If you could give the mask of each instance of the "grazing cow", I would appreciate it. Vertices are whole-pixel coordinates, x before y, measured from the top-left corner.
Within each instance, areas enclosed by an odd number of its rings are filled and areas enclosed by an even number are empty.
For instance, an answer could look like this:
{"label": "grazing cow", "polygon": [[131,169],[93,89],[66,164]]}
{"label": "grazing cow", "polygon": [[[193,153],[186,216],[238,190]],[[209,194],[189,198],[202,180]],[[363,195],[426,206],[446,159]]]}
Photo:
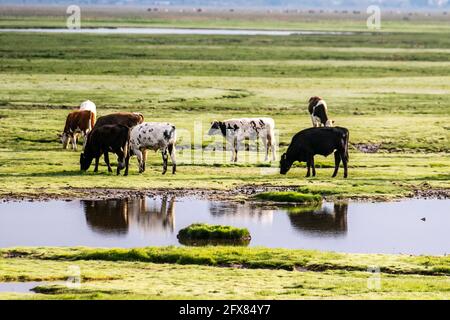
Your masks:
{"label": "grazing cow", "polygon": [[99,126],[108,125],[118,124],[126,126],[130,128],[131,128],[143,122],[144,118],[142,114],[140,113],[121,112],[119,113],[115,113],[100,117],[97,121],[95,127]]}
{"label": "grazing cow", "polygon": [[269,147],[272,152],[272,160],[275,160],[276,156],[274,131],[275,127],[275,121],[271,118],[242,118],[240,119],[232,119],[221,121],[213,121],[209,130],[208,135],[213,135],[220,134],[225,137],[227,142],[232,146],[232,156],[231,161],[237,162],[237,154],[242,141],[247,138],[256,140],[260,137],[265,147],[265,161],[268,161]]}
{"label": "grazing cow", "polygon": [[333,121],[328,118],[327,111],[327,105],[325,101],[320,97],[316,96],[309,98],[309,103],[308,110],[311,116],[313,127],[318,127],[323,126],[328,127],[332,127],[334,121]]}
{"label": "grazing cow", "polygon": [[303,162],[307,162],[307,173],[306,177],[310,177],[310,169],[312,166],[312,173],[314,177],[315,175],[314,155],[318,154],[326,157],[327,156],[334,152],[335,164],[335,169],[332,177],[336,177],[339,167],[340,161],[342,160],[344,167],[344,178],[347,178],[347,164],[349,160],[348,150],[349,136],[349,132],[346,128],[340,127],[332,127],[330,128],[324,127],[318,128],[309,128],[301,131],[294,135],[286,153],[283,154],[280,161],[280,173],[283,174],[287,173],[295,161]]}
{"label": "grazing cow", "polygon": [[98,127],[96,125],[89,135],[87,141],[84,151],[80,156],[80,169],[84,171],[88,170],[94,158],[95,158],[95,167],[94,172],[98,172],[99,158],[103,155],[108,168],[108,172],[112,172],[109,160],[109,152],[115,153],[118,157],[117,175],[119,175],[121,169],[125,168],[125,176],[128,175],[129,156],[130,158],[129,149],[130,130],[127,126],[119,125],[105,125]]}
{"label": "grazing cow", "polygon": [[97,114],[96,110],[96,106],[92,101],[88,100],[86,100],[80,104],[79,110],[87,110],[91,111],[94,115],[94,123],[96,119],[96,114]]}
{"label": "grazing cow", "polygon": [[176,136],[176,130],[175,126],[169,123],[145,122],[136,126],[131,130],[130,139],[130,153],[137,156],[139,164],[139,172],[141,173],[145,171],[145,164],[147,157],[147,149],[151,149],[156,152],[159,148],[162,152],[163,164],[163,170],[162,174],[165,174],[167,170],[168,154],[170,155],[172,163],[172,173],[175,174],[176,170],[175,150]]}
{"label": "grazing cow", "polygon": [[87,138],[86,137],[91,130],[94,126],[95,118],[94,114],[91,111],[85,110],[83,111],[76,111],[72,112],[67,116],[65,126],[62,134],[58,134],[58,138],[59,137],[64,149],[66,149],[69,142],[72,142],[72,150],[77,150],[77,139],[79,134],[83,135],[84,141],[83,146],[85,146]]}

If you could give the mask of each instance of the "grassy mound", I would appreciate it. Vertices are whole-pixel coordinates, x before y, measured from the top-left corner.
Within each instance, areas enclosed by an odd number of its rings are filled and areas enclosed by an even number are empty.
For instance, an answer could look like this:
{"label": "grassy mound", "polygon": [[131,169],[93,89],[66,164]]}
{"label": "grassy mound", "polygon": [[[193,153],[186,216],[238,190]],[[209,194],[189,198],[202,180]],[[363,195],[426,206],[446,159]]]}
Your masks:
{"label": "grassy mound", "polygon": [[322,199],[321,195],[317,194],[306,194],[293,191],[288,191],[284,192],[265,192],[255,195],[256,198],[260,200],[270,201],[277,202],[302,203],[321,203]]}
{"label": "grassy mound", "polygon": [[248,229],[244,228],[238,228],[230,226],[213,225],[197,223],[180,230],[177,236],[181,244],[194,245],[223,244],[230,242],[230,244],[241,245],[247,244],[251,238]]}

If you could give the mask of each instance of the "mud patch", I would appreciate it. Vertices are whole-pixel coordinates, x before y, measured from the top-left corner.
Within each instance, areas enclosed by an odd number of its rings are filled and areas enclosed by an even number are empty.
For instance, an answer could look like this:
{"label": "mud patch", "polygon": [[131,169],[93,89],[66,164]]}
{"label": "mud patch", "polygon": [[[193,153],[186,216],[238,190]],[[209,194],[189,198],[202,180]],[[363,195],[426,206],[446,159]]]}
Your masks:
{"label": "mud patch", "polygon": [[381,146],[381,143],[373,143],[375,144],[369,143],[357,143],[352,145],[359,151],[365,153],[377,153]]}
{"label": "mud patch", "polygon": [[417,198],[436,199],[449,199],[450,197],[450,189],[445,189],[433,188],[429,183],[425,182],[420,185],[420,188],[415,189],[410,196],[413,198]]}
{"label": "mud patch", "polygon": [[81,188],[67,187],[61,189],[61,194],[47,194],[43,188],[41,192],[31,193],[29,194],[25,193],[17,194],[12,192],[0,195],[1,202],[24,201],[41,201],[60,200],[64,201],[83,200],[100,200],[123,199],[129,199],[146,197],[165,196],[194,197],[212,200],[243,201],[247,197],[260,192],[275,191],[295,191],[300,186],[282,186],[260,185],[258,186],[243,186],[230,190],[198,189],[174,188],[176,189],[142,189],[138,190],[132,189],[98,188]]}

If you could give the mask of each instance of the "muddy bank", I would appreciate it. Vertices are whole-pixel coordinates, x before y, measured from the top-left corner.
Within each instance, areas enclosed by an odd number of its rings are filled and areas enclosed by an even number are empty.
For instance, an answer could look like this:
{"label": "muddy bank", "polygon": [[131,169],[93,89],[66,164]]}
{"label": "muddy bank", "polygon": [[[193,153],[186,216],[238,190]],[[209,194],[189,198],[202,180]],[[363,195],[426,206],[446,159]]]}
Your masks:
{"label": "muddy bank", "polygon": [[[296,191],[300,186],[247,185],[228,190],[202,189],[177,188],[165,189],[143,189],[139,190],[131,189],[107,188],[77,188],[69,187],[61,189],[61,193],[57,194],[41,192],[42,193],[6,193],[0,195],[0,201],[4,202],[17,201],[38,201],[61,200],[65,201],[80,200],[97,200],[120,199],[162,196],[194,197],[212,200],[240,201],[251,200],[253,195],[261,192],[274,191]],[[399,200],[403,198],[432,199],[450,199],[450,189],[434,189],[427,184],[413,190],[403,197],[399,197],[387,199],[386,197],[378,195],[364,196],[343,196],[338,194],[334,195],[323,195],[324,200],[343,200],[366,201],[376,201]]]}

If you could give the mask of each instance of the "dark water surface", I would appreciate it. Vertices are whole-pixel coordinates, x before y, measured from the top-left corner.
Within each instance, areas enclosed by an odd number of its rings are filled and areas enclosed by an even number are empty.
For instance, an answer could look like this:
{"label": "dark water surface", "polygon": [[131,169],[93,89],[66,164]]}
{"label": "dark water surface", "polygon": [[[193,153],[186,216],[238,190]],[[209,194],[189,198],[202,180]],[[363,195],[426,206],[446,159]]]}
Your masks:
{"label": "dark water surface", "polygon": [[450,253],[450,200],[405,200],[397,202],[373,203],[327,203],[314,207],[266,207],[257,205],[203,200],[192,198],[158,197],[126,200],[25,202],[0,203],[0,247],[27,246],[80,246],[103,247],[130,247],[180,245],[176,237],[178,230],[196,222],[229,225],[248,228],[252,236],[250,246],[315,249],[330,251],[371,253],[443,254]]}

